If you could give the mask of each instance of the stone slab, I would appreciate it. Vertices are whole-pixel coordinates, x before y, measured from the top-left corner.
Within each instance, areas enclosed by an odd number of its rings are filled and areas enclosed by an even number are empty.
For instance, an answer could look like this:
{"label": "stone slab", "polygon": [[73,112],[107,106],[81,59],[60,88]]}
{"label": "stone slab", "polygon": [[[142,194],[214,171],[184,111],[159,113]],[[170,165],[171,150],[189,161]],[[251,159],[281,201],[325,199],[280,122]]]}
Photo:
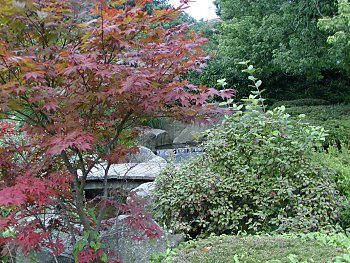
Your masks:
{"label": "stone slab", "polygon": [[[141,180],[152,181],[158,176],[162,169],[166,168],[166,162],[154,162],[151,161],[143,163],[125,163],[112,165],[109,170],[108,179],[114,179],[125,180],[129,179],[134,180]],[[95,180],[103,180],[105,172],[103,165],[93,169],[92,169],[89,176],[87,178],[88,181]]]}

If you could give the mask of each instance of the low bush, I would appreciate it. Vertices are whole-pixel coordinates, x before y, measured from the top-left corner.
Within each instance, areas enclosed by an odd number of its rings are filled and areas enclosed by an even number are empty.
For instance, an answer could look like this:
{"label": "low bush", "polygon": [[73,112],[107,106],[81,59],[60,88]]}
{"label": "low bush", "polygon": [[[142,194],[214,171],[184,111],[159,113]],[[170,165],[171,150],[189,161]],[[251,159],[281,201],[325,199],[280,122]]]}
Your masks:
{"label": "low bush", "polygon": [[305,121],[306,121],[312,125],[322,126],[327,130],[329,134],[324,142],[324,146],[326,149],[329,145],[336,144],[339,149],[341,144],[349,146],[350,140],[350,105],[325,105],[323,106],[311,106],[295,107],[287,108],[286,112],[290,114],[292,117],[297,119],[300,114],[306,115]]}
{"label": "low bush", "polygon": [[301,99],[286,101],[279,101],[273,104],[272,108],[274,108],[282,106],[282,105],[286,107],[306,106],[313,106],[324,105],[328,105],[331,103],[327,101],[322,99],[304,98],[305,99]]}
{"label": "low bush", "polygon": [[183,262],[220,263],[234,262],[237,263],[257,262],[282,263],[315,262],[319,263],[324,262],[349,262],[350,258],[349,249],[349,238],[344,235],[327,236],[317,233],[310,235],[298,235],[286,236],[282,235],[272,236],[214,236],[201,240],[188,242],[181,245],[176,249],[165,254],[159,255],[153,259],[152,263],[171,262],[185,263]]}
{"label": "low bush", "polygon": [[318,147],[324,142],[326,133],[322,127],[311,126],[300,121],[291,121],[283,106],[264,113],[257,100],[253,95],[246,102],[245,111],[240,109],[234,114],[226,118],[221,125],[207,132],[207,140],[204,144],[205,154],[184,164],[177,169],[172,168],[165,171],[156,180],[155,202],[159,217],[168,227],[186,232],[192,237],[202,235],[245,232],[249,233],[266,232],[303,232],[335,229],[338,218],[341,200],[335,185],[332,171],[311,160],[313,147]]}
{"label": "low bush", "polygon": [[[314,156],[315,161],[316,161],[327,167],[335,172],[335,180],[337,188],[342,195],[346,196],[349,201],[350,197],[350,149],[347,147],[341,147],[340,151],[337,146],[330,146],[326,151],[320,152],[316,152]],[[345,229],[349,230],[350,226],[350,205],[348,204],[342,208],[340,220],[340,225]]]}
{"label": "low bush", "polygon": [[341,194],[345,196],[350,200],[350,150],[346,147],[341,147],[341,150],[338,149],[338,147],[331,145],[326,151],[316,152],[314,156],[315,160],[323,164],[324,166],[334,170],[335,174],[335,179],[337,187]]}
{"label": "low bush", "polygon": [[336,105],[332,105],[310,106],[303,106],[291,107],[286,109],[286,112],[293,116],[297,116],[301,114],[305,114],[306,115],[308,119],[323,121],[324,121],[332,119],[342,119],[342,118],[350,116],[350,105],[341,104],[337,104]]}

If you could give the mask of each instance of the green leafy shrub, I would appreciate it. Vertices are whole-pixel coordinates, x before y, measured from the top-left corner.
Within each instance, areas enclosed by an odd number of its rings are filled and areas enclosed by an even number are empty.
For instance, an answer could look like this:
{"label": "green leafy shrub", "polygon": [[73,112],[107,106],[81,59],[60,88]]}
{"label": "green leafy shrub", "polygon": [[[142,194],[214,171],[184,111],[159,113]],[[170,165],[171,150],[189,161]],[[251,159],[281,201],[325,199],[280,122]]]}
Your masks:
{"label": "green leafy shrub", "polygon": [[[329,146],[327,151],[319,152],[315,153],[314,157],[316,161],[320,162],[322,164],[335,172],[335,180],[337,188],[342,195],[346,196],[349,201],[350,197],[350,150],[346,147],[342,147],[339,151],[337,146]],[[349,203],[342,208],[340,220],[340,225],[345,229],[350,229],[350,207]]]}
{"label": "green leafy shrub", "polygon": [[292,100],[286,101],[279,101],[273,104],[273,108],[279,107],[283,105],[283,106],[287,107],[306,106],[314,106],[323,105],[327,105],[331,104],[327,101],[322,99],[320,99],[305,98],[303,99]]}
{"label": "green leafy shrub", "polygon": [[156,179],[155,203],[158,216],[168,227],[187,232],[191,236],[228,233],[236,233],[240,231],[251,233],[276,231],[277,232],[303,232],[334,229],[338,218],[340,197],[333,182],[333,173],[315,162],[311,159],[313,147],[321,145],[325,138],[326,134],[323,128],[308,125],[299,120],[293,123],[283,106],[264,113],[255,95],[246,100],[245,111],[240,109],[234,114],[225,118],[221,125],[207,132],[207,140],[204,144],[205,154],[184,164],[177,169],[168,169]]}
{"label": "green leafy shrub", "polygon": [[337,189],[341,192],[340,193],[350,199],[350,151],[347,147],[342,147],[340,152],[336,146],[331,146],[325,151],[321,152],[317,152],[314,156],[315,160],[321,163],[325,166],[335,171],[336,175],[335,176],[335,180],[337,185]]}

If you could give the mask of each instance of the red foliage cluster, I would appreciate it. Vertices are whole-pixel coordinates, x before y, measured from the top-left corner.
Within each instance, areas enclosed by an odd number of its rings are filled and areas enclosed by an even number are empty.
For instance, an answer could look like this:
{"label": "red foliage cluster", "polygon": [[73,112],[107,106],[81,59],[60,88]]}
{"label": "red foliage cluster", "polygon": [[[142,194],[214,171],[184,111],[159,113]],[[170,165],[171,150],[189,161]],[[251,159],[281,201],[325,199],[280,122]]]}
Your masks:
{"label": "red foliage cluster", "polygon": [[141,235],[133,235],[132,238],[136,240],[143,240],[146,238],[150,239],[159,238],[163,235],[162,231],[156,223],[152,220],[152,216],[150,212],[146,211],[144,208],[146,204],[145,200],[139,197],[133,192],[132,192],[130,196],[128,201],[120,207],[121,211],[125,214],[130,215],[123,219],[130,226],[132,230],[136,230]]}
{"label": "red foliage cluster", "polygon": [[6,135],[11,135],[15,133],[15,130],[14,123],[8,122],[4,122],[0,123],[0,139],[4,137]]}
{"label": "red foliage cluster", "polygon": [[[213,97],[229,98],[234,95],[234,90],[219,91],[201,85],[196,87],[181,77],[189,71],[197,69],[207,57],[200,46],[207,41],[191,30],[185,23],[168,29],[165,24],[175,19],[183,8],[154,10],[151,15],[145,9],[145,5],[150,0],[135,0],[132,6],[127,0],[107,1],[87,1],[47,0],[15,1],[3,0],[0,7],[0,122],[0,143],[5,134],[13,136],[16,132],[12,123],[5,121],[9,118],[20,125],[24,136],[18,141],[7,141],[0,144],[0,207],[8,207],[12,212],[0,220],[0,231],[13,227],[14,236],[0,239],[0,243],[20,246],[25,252],[44,246],[53,248],[53,254],[63,252],[61,241],[53,239],[54,230],[69,233],[74,244],[74,237],[81,232],[81,227],[85,231],[99,231],[100,222],[94,222],[85,208],[84,191],[86,180],[95,166],[104,163],[106,176],[111,165],[125,160],[127,154],[135,152],[130,142],[138,135],[131,129],[140,124],[141,119],[163,116],[169,116],[186,121],[208,121],[218,113],[226,111],[206,102]],[[143,228],[148,237],[158,236],[158,230],[142,221],[137,209],[129,206],[129,212],[136,215],[129,218],[132,228]],[[86,252],[81,259],[82,263],[93,258],[87,243]],[[96,220],[101,221],[103,217],[101,213]],[[105,193],[108,187],[106,182]]]}

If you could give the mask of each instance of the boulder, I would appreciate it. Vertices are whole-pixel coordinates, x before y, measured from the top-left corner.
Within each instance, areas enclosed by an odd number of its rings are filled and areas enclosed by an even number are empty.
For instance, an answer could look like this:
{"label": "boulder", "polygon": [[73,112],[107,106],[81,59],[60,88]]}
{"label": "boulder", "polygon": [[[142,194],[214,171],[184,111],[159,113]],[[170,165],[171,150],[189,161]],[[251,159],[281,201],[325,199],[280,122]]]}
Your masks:
{"label": "boulder", "polygon": [[16,255],[15,262],[20,263],[33,263],[31,262],[40,263],[74,263],[74,260],[72,256],[67,254],[62,254],[58,256],[56,256],[56,260],[52,252],[47,249],[44,248],[36,252],[34,252],[28,256],[23,255],[21,252],[17,252]]}
{"label": "boulder", "polygon": [[150,206],[151,206],[152,202],[152,194],[155,188],[155,183],[153,182],[147,182],[149,183],[144,183],[130,191],[127,201],[128,202],[133,198],[143,199],[143,202],[147,211]]}
{"label": "boulder", "polygon": [[140,146],[139,148],[139,152],[136,154],[132,155],[128,157],[128,161],[131,163],[141,163],[150,161],[153,159],[157,157],[157,155],[151,150],[150,149],[143,146]]}
{"label": "boulder", "polygon": [[172,141],[169,135],[165,130],[148,128],[150,129],[143,129],[139,137],[139,141],[141,145],[150,149],[154,152],[156,148],[162,146],[169,145],[173,142]]}
{"label": "boulder", "polygon": [[129,192],[131,193],[135,193],[136,196],[140,198],[149,198],[153,192],[155,188],[155,183],[153,182],[150,182],[142,184],[141,185],[134,189]]}
{"label": "boulder", "polygon": [[163,117],[162,119],[161,117],[162,125],[162,129],[167,131],[167,132],[169,135],[171,142],[187,127],[191,124],[188,124],[181,122],[169,117]]}
{"label": "boulder", "polygon": [[203,132],[209,128],[211,127],[208,125],[198,126],[200,125],[190,125],[183,129],[179,135],[173,140],[173,144],[195,144],[201,141],[203,137],[202,132]]}
{"label": "boulder", "polygon": [[[151,240],[146,237],[142,240],[132,237],[138,236],[139,232],[136,230],[132,230],[128,224],[124,221],[129,215],[122,215],[117,217],[118,218],[112,228],[101,235],[101,242],[105,244],[106,248],[110,250],[114,254],[119,256],[122,262],[127,263],[137,262],[140,263],[149,263],[152,254],[165,252],[169,245],[174,247],[184,240],[183,235],[175,235],[165,234],[163,230],[163,235],[159,238],[153,239]],[[154,221],[152,222],[160,228],[158,224]]]}

